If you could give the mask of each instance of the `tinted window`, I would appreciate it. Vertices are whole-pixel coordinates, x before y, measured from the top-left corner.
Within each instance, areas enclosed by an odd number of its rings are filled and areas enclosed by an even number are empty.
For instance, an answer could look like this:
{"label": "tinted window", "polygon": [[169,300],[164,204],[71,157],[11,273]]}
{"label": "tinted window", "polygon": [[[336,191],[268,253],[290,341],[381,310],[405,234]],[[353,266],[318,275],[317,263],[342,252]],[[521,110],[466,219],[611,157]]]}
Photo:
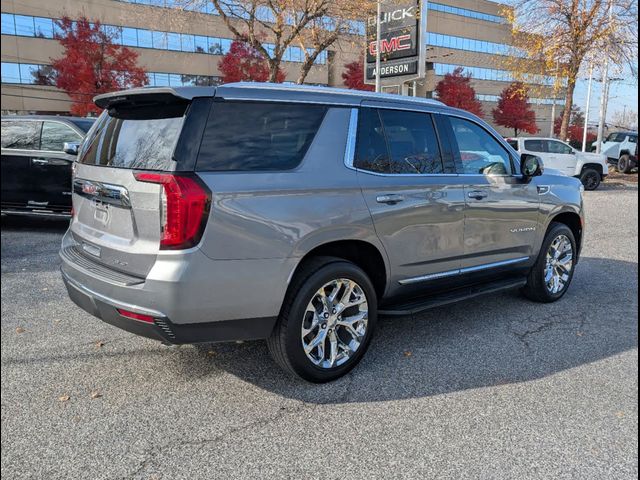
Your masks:
{"label": "tinted window", "polygon": [[14,149],[38,150],[39,145],[41,122],[33,121],[2,121],[1,136],[1,148]]}
{"label": "tinted window", "polygon": [[637,141],[638,137],[634,135],[633,136],[629,136],[629,142],[633,143],[637,143]]}
{"label": "tinted window", "polygon": [[519,149],[519,144],[517,140],[507,140],[507,141],[511,147],[515,149],[517,152]]}
{"label": "tinted window", "polygon": [[401,174],[432,174],[443,173],[443,166],[441,161],[437,138],[431,117],[431,115],[415,112],[410,112],[391,110],[379,110],[390,154],[390,173]]}
{"label": "tinted window", "polygon": [[81,136],[68,126],[58,122],[45,121],[42,128],[40,149],[50,151],[62,151],[65,142],[74,142],[76,143],[81,141]]}
{"label": "tinted window", "polygon": [[544,153],[546,152],[546,142],[542,140],[525,140],[524,145],[526,150],[531,152]]}
{"label": "tinted window", "polygon": [[326,111],[326,107],[315,105],[235,102],[216,102],[209,117],[198,156],[197,169],[209,171],[272,171],[292,169],[299,165],[315,136]]}
{"label": "tinted window", "polygon": [[547,141],[548,147],[548,152],[556,154],[570,154],[574,151],[571,147],[561,142],[555,141]]}
{"label": "tinted window", "polygon": [[357,168],[379,173],[388,173],[390,170],[388,150],[381,121],[377,110],[368,108],[364,108],[359,110],[359,116],[356,155],[353,165]]}
{"label": "tinted window", "polygon": [[95,119],[84,119],[80,120],[73,120],[73,123],[84,132],[86,133],[91,127],[94,123]]}
{"label": "tinted window", "polygon": [[510,156],[505,148],[492,136],[480,126],[470,121],[455,117],[450,117],[450,121],[460,154],[459,173],[468,174],[499,175],[506,175],[511,173]]}
{"label": "tinted window", "polygon": [[148,119],[127,119],[115,118],[104,113],[95,129],[87,139],[83,148],[81,163],[122,168],[156,170],[173,170],[175,166],[172,156],[182,125],[184,116],[176,117]]}

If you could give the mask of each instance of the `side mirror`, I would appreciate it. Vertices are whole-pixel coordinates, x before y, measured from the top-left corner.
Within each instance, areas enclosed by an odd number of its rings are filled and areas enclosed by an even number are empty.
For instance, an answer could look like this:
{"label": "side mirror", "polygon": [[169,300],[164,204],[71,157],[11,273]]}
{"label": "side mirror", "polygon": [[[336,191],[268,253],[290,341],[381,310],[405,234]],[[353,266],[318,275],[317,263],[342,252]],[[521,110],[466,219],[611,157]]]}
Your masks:
{"label": "side mirror", "polygon": [[63,152],[67,154],[77,156],[79,152],[80,143],[72,142],[65,142],[63,146]]}
{"label": "side mirror", "polygon": [[529,154],[521,154],[521,173],[525,178],[529,178],[542,175],[544,172],[544,166],[543,162],[541,158],[537,156]]}

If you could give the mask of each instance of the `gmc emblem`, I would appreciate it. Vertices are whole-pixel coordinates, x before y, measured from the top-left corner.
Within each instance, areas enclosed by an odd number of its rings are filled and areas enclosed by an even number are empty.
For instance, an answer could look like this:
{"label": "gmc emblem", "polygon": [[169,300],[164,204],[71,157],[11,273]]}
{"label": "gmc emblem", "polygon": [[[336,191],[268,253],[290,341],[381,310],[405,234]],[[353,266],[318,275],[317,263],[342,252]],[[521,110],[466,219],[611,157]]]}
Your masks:
{"label": "gmc emblem", "polygon": [[[387,53],[392,53],[392,52],[408,50],[412,48],[411,43],[411,35],[406,34],[387,39],[381,39],[380,44],[380,49],[382,54]],[[377,41],[373,41],[369,43],[369,52],[371,56],[375,56],[377,53]]]}
{"label": "gmc emblem", "polygon": [[98,192],[98,188],[96,185],[88,183],[84,183],[82,186],[82,192],[86,194],[92,195],[96,195]]}

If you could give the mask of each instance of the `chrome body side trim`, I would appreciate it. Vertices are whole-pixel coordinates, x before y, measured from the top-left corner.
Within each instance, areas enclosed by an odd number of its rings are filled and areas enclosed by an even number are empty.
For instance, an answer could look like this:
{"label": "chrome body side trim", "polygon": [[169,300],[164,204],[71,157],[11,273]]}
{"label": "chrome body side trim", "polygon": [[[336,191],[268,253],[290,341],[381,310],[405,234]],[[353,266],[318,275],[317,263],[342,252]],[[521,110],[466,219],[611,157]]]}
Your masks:
{"label": "chrome body side trim", "polygon": [[521,257],[519,258],[485,264],[472,267],[469,267],[431,274],[399,280],[400,285],[408,285],[428,281],[451,277],[485,270],[495,268],[511,265],[528,261],[531,257]]}

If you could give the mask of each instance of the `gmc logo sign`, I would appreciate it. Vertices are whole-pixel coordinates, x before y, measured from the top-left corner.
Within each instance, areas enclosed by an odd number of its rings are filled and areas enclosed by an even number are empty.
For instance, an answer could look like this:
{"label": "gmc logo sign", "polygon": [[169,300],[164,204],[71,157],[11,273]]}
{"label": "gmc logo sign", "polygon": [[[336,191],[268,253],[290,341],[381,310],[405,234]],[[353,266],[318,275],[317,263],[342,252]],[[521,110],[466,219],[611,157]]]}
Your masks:
{"label": "gmc logo sign", "polygon": [[[390,38],[391,39],[381,39],[380,44],[380,54],[409,50],[412,48],[411,39],[411,35],[406,34]],[[373,41],[369,43],[369,53],[372,57],[377,55],[377,42]]]}

